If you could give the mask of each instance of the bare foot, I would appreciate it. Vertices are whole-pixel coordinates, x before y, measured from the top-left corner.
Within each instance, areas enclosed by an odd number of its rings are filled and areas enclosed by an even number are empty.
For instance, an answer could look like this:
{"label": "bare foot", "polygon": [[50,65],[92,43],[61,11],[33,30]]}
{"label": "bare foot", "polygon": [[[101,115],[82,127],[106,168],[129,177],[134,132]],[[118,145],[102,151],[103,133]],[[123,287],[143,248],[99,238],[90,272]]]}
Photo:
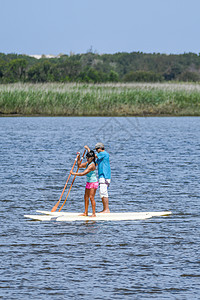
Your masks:
{"label": "bare foot", "polygon": [[110,213],[110,210],[102,210],[104,211],[100,211],[99,213]]}
{"label": "bare foot", "polygon": [[96,214],[93,214],[89,217],[96,217]]}
{"label": "bare foot", "polygon": [[79,216],[88,216],[88,213],[82,213],[84,214],[80,214]]}

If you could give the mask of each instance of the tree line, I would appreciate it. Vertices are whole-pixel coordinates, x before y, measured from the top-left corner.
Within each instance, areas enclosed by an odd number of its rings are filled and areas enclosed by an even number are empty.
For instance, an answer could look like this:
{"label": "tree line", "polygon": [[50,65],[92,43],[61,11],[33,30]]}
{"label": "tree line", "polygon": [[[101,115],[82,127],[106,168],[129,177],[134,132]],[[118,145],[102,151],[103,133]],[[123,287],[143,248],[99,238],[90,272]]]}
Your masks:
{"label": "tree line", "polygon": [[43,57],[39,59],[25,55],[11,54],[0,53],[0,83],[28,82],[33,83],[58,82],[78,82],[95,83],[118,82],[153,82],[176,81],[183,81],[196,82],[200,81],[200,54],[190,53],[178,54],[180,55],[170,54],[171,55],[157,53],[149,54],[140,52],[107,54],[102,55],[92,52],[88,52],[84,54],[62,55],[57,58],[47,58]]}

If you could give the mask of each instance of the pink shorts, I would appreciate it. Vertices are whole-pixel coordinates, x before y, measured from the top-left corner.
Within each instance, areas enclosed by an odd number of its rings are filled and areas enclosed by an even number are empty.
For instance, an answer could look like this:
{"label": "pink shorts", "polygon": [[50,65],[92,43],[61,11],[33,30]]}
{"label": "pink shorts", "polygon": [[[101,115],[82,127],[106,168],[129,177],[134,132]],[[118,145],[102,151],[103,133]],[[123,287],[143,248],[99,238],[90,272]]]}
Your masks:
{"label": "pink shorts", "polygon": [[98,182],[87,182],[86,185],[86,187],[84,188],[89,189],[98,189]]}

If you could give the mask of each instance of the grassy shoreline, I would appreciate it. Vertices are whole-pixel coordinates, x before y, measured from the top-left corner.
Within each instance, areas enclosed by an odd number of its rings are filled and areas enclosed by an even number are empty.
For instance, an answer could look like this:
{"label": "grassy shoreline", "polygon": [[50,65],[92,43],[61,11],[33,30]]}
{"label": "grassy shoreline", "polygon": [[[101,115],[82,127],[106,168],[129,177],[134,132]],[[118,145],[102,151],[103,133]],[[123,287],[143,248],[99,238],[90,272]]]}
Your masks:
{"label": "grassy shoreline", "polygon": [[19,83],[15,84],[0,85],[0,116],[200,116],[200,84],[188,83],[155,83],[105,84],[77,84],[73,83],[67,84],[54,83],[36,84],[26,84]]}

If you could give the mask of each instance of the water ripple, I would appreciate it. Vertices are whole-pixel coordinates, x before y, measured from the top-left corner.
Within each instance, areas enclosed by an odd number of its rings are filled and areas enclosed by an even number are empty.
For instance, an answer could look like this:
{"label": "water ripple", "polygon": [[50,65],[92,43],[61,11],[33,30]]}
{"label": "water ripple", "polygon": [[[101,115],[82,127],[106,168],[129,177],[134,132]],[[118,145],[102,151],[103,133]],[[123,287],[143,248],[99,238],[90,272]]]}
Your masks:
{"label": "water ripple", "polygon": [[[1,208],[0,212],[1,224],[0,235],[1,239],[0,248],[2,258],[0,270],[1,278],[0,286],[1,290],[0,298],[5,299],[93,299],[199,299],[200,292],[199,283],[200,272],[199,245],[199,202],[199,188],[200,168],[199,164],[200,126],[200,118],[0,118],[0,154]],[[112,170],[112,180],[110,188],[110,206],[112,211],[149,211],[172,210],[173,214],[169,217],[161,217],[138,221],[116,222],[35,222],[24,219],[23,214],[34,213],[36,209],[50,209],[59,198],[76,154],[86,144],[94,146],[98,139],[104,142],[110,154]],[[65,207],[69,211],[82,211],[84,203],[83,197],[85,182],[85,178],[77,178]],[[97,192],[96,199],[98,212],[102,205]]]}

